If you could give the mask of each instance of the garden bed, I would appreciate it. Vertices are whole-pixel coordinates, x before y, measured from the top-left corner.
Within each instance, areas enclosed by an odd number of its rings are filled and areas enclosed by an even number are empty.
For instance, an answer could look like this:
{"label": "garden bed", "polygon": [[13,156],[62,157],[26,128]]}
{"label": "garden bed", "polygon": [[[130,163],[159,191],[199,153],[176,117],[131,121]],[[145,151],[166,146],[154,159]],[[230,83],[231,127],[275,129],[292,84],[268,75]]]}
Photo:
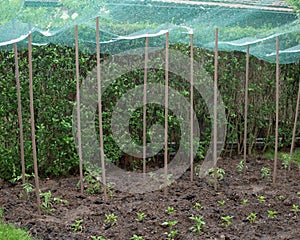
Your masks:
{"label": "garden bed", "polygon": [[[293,165],[291,171],[284,170],[279,162],[277,184],[273,186],[271,176],[261,177],[261,170],[264,166],[272,171],[273,161],[259,158],[247,160],[248,169],[245,176],[236,170],[241,158],[219,160],[218,166],[225,170],[224,179],[220,180],[219,189],[215,192],[209,178],[205,179],[196,178],[192,183],[189,179],[190,172],[186,172],[177,182],[168,187],[168,195],[166,196],[163,190],[137,195],[114,191],[110,192],[112,196],[105,202],[101,193],[93,194],[89,193],[81,194],[77,186],[78,177],[45,180],[40,183],[42,192],[51,191],[50,206],[48,214],[37,215],[34,192],[30,193],[30,201],[24,200],[24,196],[20,199],[20,194],[23,190],[21,183],[13,184],[3,181],[0,191],[0,208],[4,209],[3,221],[13,223],[17,226],[28,229],[32,236],[38,239],[94,239],[102,239],[119,239],[126,240],[131,238],[134,234],[149,240],[156,240],[167,239],[166,232],[170,232],[169,227],[161,224],[165,222],[170,224],[177,222],[171,230],[178,231],[174,239],[266,239],[300,239],[300,212],[296,210],[300,203],[300,174],[298,166]],[[196,220],[189,219],[193,216],[197,218],[202,216],[203,222],[200,237],[197,231],[193,232],[190,228],[196,225]],[[112,219],[116,216],[116,222]],[[109,221],[109,216],[113,218]]]}

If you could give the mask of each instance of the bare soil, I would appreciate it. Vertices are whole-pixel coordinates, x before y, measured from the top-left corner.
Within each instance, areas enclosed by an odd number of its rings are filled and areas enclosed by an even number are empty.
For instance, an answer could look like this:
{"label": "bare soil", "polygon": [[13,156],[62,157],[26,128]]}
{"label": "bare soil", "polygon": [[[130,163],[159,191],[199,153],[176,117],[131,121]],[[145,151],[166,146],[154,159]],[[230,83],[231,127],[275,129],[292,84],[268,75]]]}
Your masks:
{"label": "bare soil", "polygon": [[[293,165],[291,171],[284,170],[279,162],[277,183],[273,186],[271,176],[267,178],[261,178],[261,167],[268,167],[272,170],[274,163],[270,160],[257,158],[247,160],[248,169],[245,177],[235,169],[241,158],[219,160],[218,165],[225,170],[224,179],[219,182],[219,190],[215,192],[209,179],[200,179],[196,177],[192,183],[189,179],[190,171],[186,172],[177,182],[168,187],[166,196],[163,190],[137,195],[115,191],[108,201],[103,201],[103,193],[93,194],[81,194],[77,186],[78,177],[58,179],[48,179],[40,182],[42,193],[51,190],[52,195],[53,213],[38,215],[36,205],[34,192],[30,194],[30,202],[19,197],[22,190],[21,183],[13,184],[6,182],[1,182],[0,193],[0,207],[4,209],[4,221],[29,230],[33,237],[37,239],[92,239],[91,236],[102,236],[106,239],[129,240],[134,234],[139,235],[148,240],[159,240],[167,238],[168,227],[162,226],[163,221],[179,221],[172,229],[179,231],[174,239],[222,239],[226,240],[243,239],[300,239],[300,212],[297,214],[291,211],[293,205],[300,205],[300,176],[298,166]],[[188,218],[192,216],[203,216],[204,226],[201,236],[189,229],[196,223]],[[118,223],[112,226],[105,222],[105,214],[116,214]],[[82,220],[82,232],[74,232],[72,226],[76,220]],[[226,226],[220,216],[233,216],[231,226]],[[257,213],[256,223],[251,224],[246,217],[251,213]],[[165,212],[168,206],[172,207],[177,211],[170,216]],[[268,210],[277,211],[277,216],[273,219],[268,216]],[[143,213],[147,216],[141,221],[136,221],[137,213]],[[198,202],[204,207],[198,212],[193,206]],[[53,197],[64,199],[69,203],[54,202]],[[265,202],[259,203],[258,196],[265,196]],[[242,204],[243,198],[248,200],[246,204]],[[219,201],[225,201],[224,206],[220,205]]]}

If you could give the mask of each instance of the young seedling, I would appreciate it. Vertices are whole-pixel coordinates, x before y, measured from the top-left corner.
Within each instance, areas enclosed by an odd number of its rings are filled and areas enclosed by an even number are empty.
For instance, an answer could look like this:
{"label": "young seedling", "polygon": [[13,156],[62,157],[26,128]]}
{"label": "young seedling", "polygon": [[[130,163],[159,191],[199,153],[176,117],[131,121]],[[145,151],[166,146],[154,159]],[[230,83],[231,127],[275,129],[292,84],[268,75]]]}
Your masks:
{"label": "young seedling", "polygon": [[91,236],[90,235],[91,239],[96,240],[107,240],[107,239],[101,236]]}
{"label": "young seedling", "polygon": [[174,240],[175,236],[178,234],[178,230],[173,230],[173,226],[174,226],[179,222],[177,221],[170,221],[162,223],[163,226],[169,226],[169,232],[165,232],[165,233],[167,236],[167,240]]}
{"label": "young seedling", "polygon": [[193,217],[189,217],[189,219],[194,221],[197,223],[191,227],[190,228],[191,231],[196,232],[197,230],[198,235],[201,235],[203,229],[205,225],[205,222],[203,220],[203,216],[196,217],[192,216]]}
{"label": "young seedling", "polygon": [[113,225],[117,224],[117,216],[114,214],[105,214],[105,216],[106,218],[104,222],[107,224],[111,225],[109,226],[115,226]]}
{"label": "young seedling", "polygon": [[[221,168],[217,168],[217,169],[216,173],[217,177],[218,180],[222,180],[223,179],[225,174],[225,170]],[[213,181],[214,177],[214,168],[210,168],[206,173],[209,174],[209,175]]]}
{"label": "young seedling", "polygon": [[204,207],[199,203],[198,202],[196,203],[195,204],[193,207],[197,212],[201,212],[199,211]]}
{"label": "young seedling", "polygon": [[228,216],[221,216],[221,220],[223,220],[226,226],[230,226],[232,223],[230,220],[234,217],[232,216],[226,215]]}
{"label": "young seedling", "polygon": [[247,217],[247,220],[251,223],[249,224],[253,224],[256,223],[257,213],[252,213],[254,212],[250,213]]}
{"label": "young seedling", "polygon": [[224,206],[225,205],[225,201],[224,200],[222,201],[218,201],[218,205],[220,206]]}
{"label": "young seedling", "polygon": [[268,211],[268,217],[272,219],[276,218],[278,213],[277,211],[268,210],[267,213]]}
{"label": "young seedling", "polygon": [[281,200],[285,199],[285,196],[284,195],[280,195],[279,194],[278,199]]}
{"label": "young seedling", "polygon": [[144,238],[140,236],[134,234],[130,239],[131,240],[144,240]]}
{"label": "young seedling", "polygon": [[141,221],[146,217],[145,213],[137,213],[137,216],[136,221]]}
{"label": "young seedling", "polygon": [[79,220],[75,220],[75,222],[76,223],[72,224],[72,228],[74,232],[81,232],[83,229],[82,224],[83,220],[81,219]]}
{"label": "young seedling", "polygon": [[171,215],[175,213],[177,211],[172,207],[168,206],[166,212],[168,215]]}
{"label": "young seedling", "polygon": [[270,175],[270,168],[266,167],[262,167],[261,172],[261,178],[268,178]]}
{"label": "young seedling", "polygon": [[241,173],[243,171],[244,167],[244,162],[242,159],[237,166],[236,168],[239,173]]}
{"label": "young seedling", "polygon": [[247,199],[243,199],[242,202],[243,205],[247,204],[248,200]]}
{"label": "young seedling", "polygon": [[27,182],[26,181],[23,185],[22,183],[22,187],[25,191],[27,200],[29,201],[30,195],[30,194],[34,189],[33,185],[31,183]]}
{"label": "young seedling", "polygon": [[40,192],[40,197],[43,198],[44,198],[44,200],[41,204],[41,209],[45,214],[49,214],[53,212],[54,211],[52,202],[51,201],[51,197],[52,195],[50,189],[49,191],[44,193]]}
{"label": "young seedling", "polygon": [[296,216],[300,210],[299,211],[299,206],[297,205],[293,205],[291,210]]}
{"label": "young seedling", "polygon": [[259,197],[258,195],[258,200],[260,203],[264,203],[265,201],[265,196],[261,195]]}
{"label": "young seedling", "polygon": [[54,200],[53,198],[54,202],[60,202],[58,203],[68,204],[68,201],[64,199],[58,198],[54,198]]}

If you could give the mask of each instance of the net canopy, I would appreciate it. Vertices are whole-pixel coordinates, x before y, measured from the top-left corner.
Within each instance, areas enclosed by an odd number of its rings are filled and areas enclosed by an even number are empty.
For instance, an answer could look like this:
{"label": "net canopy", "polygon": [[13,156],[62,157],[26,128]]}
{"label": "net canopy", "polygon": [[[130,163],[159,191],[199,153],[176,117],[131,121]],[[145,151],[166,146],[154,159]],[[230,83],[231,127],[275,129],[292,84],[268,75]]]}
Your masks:
{"label": "net canopy", "polygon": [[96,24],[95,18],[99,17],[100,27],[101,53],[116,54],[145,46],[145,37],[149,36],[149,46],[161,48],[165,47],[165,33],[169,31],[170,43],[184,43],[189,44],[190,34],[194,34],[194,45],[204,49],[213,50],[215,45],[215,28],[219,28],[219,49],[226,51],[246,51],[246,45],[250,45],[250,54],[269,62],[275,62],[276,58],[275,44],[276,36],[280,37],[279,55],[281,64],[298,62],[300,58],[300,20],[295,12],[281,1],[275,0],[245,0],[241,1],[229,0],[224,1],[178,0],[55,0],[1,0],[0,17],[0,49],[11,49],[10,44],[18,42],[19,47],[26,47],[28,34],[32,34],[33,44],[38,45],[55,44],[74,47],[75,26],[78,25],[79,31],[79,41],[81,50],[96,52],[96,38],[95,34]]}

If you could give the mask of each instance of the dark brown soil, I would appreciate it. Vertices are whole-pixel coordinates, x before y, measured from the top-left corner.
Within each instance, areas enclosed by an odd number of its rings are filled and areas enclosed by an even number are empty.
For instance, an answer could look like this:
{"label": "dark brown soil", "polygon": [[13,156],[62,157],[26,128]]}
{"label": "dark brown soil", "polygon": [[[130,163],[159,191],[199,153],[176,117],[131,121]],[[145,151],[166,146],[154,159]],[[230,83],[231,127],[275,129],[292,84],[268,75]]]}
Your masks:
{"label": "dark brown soil", "polygon": [[[102,236],[106,239],[129,240],[134,234],[139,235],[148,240],[159,240],[167,238],[168,227],[162,226],[162,222],[173,221],[179,222],[172,228],[179,231],[175,239],[270,239],[300,239],[300,211],[297,215],[291,211],[293,205],[300,205],[300,177],[298,166],[292,166],[292,170],[289,172],[281,168],[280,161],[276,186],[272,185],[271,177],[262,180],[260,173],[262,167],[272,167],[272,161],[264,159],[249,159],[246,177],[236,171],[236,167],[241,159],[223,159],[218,162],[219,167],[225,169],[224,179],[220,181],[219,189],[216,193],[208,179],[200,179],[196,177],[192,183],[189,179],[190,173],[186,172],[177,182],[168,187],[168,193],[166,197],[163,190],[145,194],[133,195],[128,193],[114,192],[113,196],[106,203],[103,199],[103,194],[80,194],[77,186],[78,178],[53,179],[40,182],[43,193],[51,189],[52,198],[57,197],[68,200],[67,204],[52,201],[54,212],[50,214],[43,214],[39,217],[35,204],[35,196],[32,192],[30,196],[31,202],[19,198],[22,188],[20,183],[14,186],[6,182],[1,184],[0,195],[0,208],[4,208],[4,221],[13,223],[17,226],[28,229],[36,239],[92,239],[91,236]],[[189,217],[191,216],[203,216],[203,220],[206,224],[200,236],[189,229],[195,224]],[[111,226],[105,222],[105,214],[115,214],[117,218],[117,224]],[[81,232],[73,232],[72,225],[77,220],[83,220],[82,224],[83,228]],[[227,215],[232,217],[232,225],[227,227],[220,218]],[[250,224],[246,217],[251,213],[257,213],[257,218],[255,224]],[[277,217],[273,219],[268,217],[268,210],[277,211]],[[170,216],[165,212],[168,206],[172,207],[177,211]],[[147,216],[140,222],[136,221],[137,213],[143,213]],[[193,207],[196,203],[200,203],[203,207],[198,213]],[[257,198],[262,195],[267,199],[264,203],[260,203]],[[249,200],[246,204],[242,204],[243,199]],[[223,207],[217,202],[225,201]]]}

